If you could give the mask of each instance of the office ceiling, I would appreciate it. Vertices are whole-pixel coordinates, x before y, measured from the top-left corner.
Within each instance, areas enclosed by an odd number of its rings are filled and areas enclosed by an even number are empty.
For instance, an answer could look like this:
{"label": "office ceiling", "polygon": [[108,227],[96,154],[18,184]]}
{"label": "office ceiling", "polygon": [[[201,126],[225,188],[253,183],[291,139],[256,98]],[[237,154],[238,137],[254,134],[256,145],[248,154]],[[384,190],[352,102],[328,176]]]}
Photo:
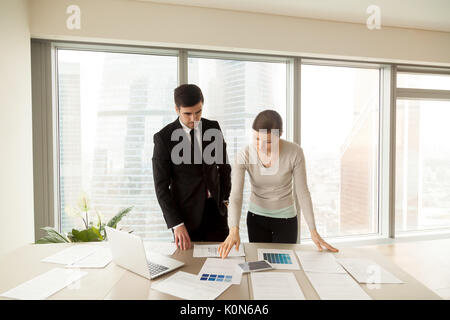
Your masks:
{"label": "office ceiling", "polygon": [[365,10],[371,5],[376,5],[380,8],[381,14],[381,27],[387,26],[450,32],[450,0],[133,0],[139,1],[202,7],[271,14],[325,20],[365,24],[369,15]]}

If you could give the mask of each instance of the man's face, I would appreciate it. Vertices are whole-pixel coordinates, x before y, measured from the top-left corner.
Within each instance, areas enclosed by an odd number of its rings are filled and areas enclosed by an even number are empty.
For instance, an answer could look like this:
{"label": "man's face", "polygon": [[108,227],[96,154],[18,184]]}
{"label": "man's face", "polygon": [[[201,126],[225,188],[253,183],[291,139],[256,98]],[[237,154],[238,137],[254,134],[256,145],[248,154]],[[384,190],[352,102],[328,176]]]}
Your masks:
{"label": "man's face", "polygon": [[201,102],[200,102],[195,105],[188,107],[179,107],[175,106],[175,109],[179,117],[183,124],[192,129],[195,127],[200,120],[201,119],[203,103]]}

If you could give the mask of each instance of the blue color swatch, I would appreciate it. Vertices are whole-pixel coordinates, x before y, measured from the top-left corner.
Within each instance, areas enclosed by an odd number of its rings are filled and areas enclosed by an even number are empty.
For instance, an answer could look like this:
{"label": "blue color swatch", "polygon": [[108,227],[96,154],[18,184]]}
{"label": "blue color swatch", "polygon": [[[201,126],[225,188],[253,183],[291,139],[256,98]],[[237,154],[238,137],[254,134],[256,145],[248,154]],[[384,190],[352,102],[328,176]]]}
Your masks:
{"label": "blue color swatch", "polygon": [[292,264],[292,262],[291,258],[289,254],[279,253],[263,253],[263,259],[268,261],[269,263],[280,264]]}
{"label": "blue color swatch", "polygon": [[201,278],[199,279],[202,281],[207,281],[226,282],[230,282],[232,281],[232,277],[231,275],[227,275],[219,274],[220,275],[214,274],[202,274]]}

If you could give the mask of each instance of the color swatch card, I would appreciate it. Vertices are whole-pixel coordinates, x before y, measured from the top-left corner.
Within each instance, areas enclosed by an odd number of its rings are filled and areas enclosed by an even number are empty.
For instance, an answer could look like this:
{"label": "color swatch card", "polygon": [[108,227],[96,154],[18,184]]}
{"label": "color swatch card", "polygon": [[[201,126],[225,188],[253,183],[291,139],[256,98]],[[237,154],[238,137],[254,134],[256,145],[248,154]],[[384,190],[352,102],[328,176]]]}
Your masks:
{"label": "color swatch card", "polygon": [[220,259],[222,258],[207,258],[203,266],[198,275],[198,279],[202,282],[214,282],[221,283],[240,284],[242,277],[242,273],[240,267],[237,265],[240,263],[245,262],[244,258]]}
{"label": "color swatch card", "polygon": [[198,281],[198,276],[193,274],[188,273],[181,271],[179,271],[170,277],[152,284],[152,288],[164,293],[184,299],[193,300],[214,300],[227,289],[231,286],[231,283],[220,282],[220,283],[205,281]]}
{"label": "color swatch card", "polygon": [[306,272],[332,273],[346,274],[347,273],[342,266],[338,263],[333,254],[329,252],[311,251],[295,251],[299,259],[303,269]]}
{"label": "color swatch card", "polygon": [[299,270],[300,268],[294,253],[292,250],[272,249],[262,249],[260,248],[257,250],[258,254],[258,260],[265,260],[269,262],[275,269]]}
{"label": "color swatch card", "polygon": [[373,261],[368,259],[352,258],[342,258],[337,260],[352,276],[354,278],[360,283],[382,284],[383,283],[400,284],[404,282],[399,279],[389,272]]}
{"label": "color swatch card", "polygon": [[[194,244],[193,257],[220,257],[218,250],[219,246],[218,244],[214,245],[202,245]],[[237,252],[235,245],[230,251],[228,255],[228,257],[243,257],[245,256],[244,247],[241,243]]]}
{"label": "color swatch card", "polygon": [[305,300],[304,295],[293,273],[287,272],[260,272],[258,273],[251,273],[251,280],[253,296],[253,300]]}

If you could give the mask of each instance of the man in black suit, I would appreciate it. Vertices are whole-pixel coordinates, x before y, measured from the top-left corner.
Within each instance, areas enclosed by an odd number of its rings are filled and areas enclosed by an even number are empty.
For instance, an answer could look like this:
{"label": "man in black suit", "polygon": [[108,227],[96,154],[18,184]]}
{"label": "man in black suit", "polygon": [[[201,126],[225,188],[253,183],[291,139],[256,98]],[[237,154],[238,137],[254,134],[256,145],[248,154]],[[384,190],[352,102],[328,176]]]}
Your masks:
{"label": "man in black suit", "polygon": [[227,212],[228,200],[231,188],[231,167],[228,162],[225,143],[218,122],[201,118],[204,99],[199,87],[192,84],[184,84],[174,89],[175,110],[178,115],[177,119],[166,126],[154,135],[153,168],[154,182],[157,198],[162,210],[167,226],[172,229],[177,247],[184,250],[190,248],[192,241],[208,241],[221,242],[225,240],[228,235]]}

